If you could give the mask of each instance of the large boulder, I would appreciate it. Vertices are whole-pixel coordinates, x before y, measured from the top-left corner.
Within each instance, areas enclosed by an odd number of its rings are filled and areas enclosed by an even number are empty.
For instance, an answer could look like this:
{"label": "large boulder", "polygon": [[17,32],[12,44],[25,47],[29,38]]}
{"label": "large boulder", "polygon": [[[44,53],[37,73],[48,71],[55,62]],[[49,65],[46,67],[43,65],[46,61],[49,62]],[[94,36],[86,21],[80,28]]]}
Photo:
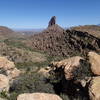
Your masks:
{"label": "large boulder", "polygon": [[2,98],[0,96],[0,100],[6,100],[8,99]]}
{"label": "large boulder", "polygon": [[80,60],[84,60],[82,59],[84,58],[77,56],[73,57],[70,57],[72,58],[62,60],[58,62],[54,62],[51,64],[54,69],[59,69],[60,68],[64,69],[64,73],[62,74],[64,74],[66,79],[69,80],[70,80],[74,77],[73,73],[75,70],[75,69],[79,68],[80,62]]}
{"label": "large boulder", "polygon": [[28,94],[30,93],[26,93],[19,95],[17,98],[17,100],[62,100],[60,97],[54,94],[42,93],[36,93]]}
{"label": "large boulder", "polygon": [[15,68],[14,62],[10,61],[5,57],[0,57],[0,69],[8,70],[11,69]]}
{"label": "large boulder", "polygon": [[14,62],[10,61],[5,57],[0,57],[0,73],[5,75],[10,79],[12,79],[18,76],[19,76],[20,72],[20,70],[18,70],[15,66]]}
{"label": "large boulder", "polygon": [[94,52],[89,52],[88,54],[90,65],[91,63],[91,68],[92,72],[96,75],[100,75],[100,55]]}
{"label": "large boulder", "polygon": [[93,100],[100,100],[100,76],[96,77],[94,77],[91,81],[90,83],[89,90],[90,99]]}
{"label": "large boulder", "polygon": [[0,74],[0,92],[4,91],[8,91],[9,89],[9,79],[7,78],[8,77],[2,74]]}

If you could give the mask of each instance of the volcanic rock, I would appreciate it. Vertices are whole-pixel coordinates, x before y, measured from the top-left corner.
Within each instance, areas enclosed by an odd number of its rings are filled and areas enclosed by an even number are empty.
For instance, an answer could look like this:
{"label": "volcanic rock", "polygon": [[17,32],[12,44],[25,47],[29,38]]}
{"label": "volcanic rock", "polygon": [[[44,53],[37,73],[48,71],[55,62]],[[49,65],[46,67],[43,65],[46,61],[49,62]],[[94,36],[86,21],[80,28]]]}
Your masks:
{"label": "volcanic rock", "polygon": [[2,74],[0,74],[0,92],[4,91],[8,91],[9,89],[9,79],[7,78],[8,77]]}
{"label": "volcanic rock", "polygon": [[49,27],[50,27],[56,24],[56,17],[54,15],[50,20],[48,26]]}

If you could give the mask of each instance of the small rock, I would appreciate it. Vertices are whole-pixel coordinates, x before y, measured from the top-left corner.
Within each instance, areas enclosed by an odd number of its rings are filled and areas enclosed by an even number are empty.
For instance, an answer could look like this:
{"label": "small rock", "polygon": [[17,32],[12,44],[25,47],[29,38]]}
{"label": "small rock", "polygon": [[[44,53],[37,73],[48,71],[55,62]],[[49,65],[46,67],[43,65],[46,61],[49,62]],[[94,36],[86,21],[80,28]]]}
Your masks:
{"label": "small rock", "polygon": [[9,78],[9,79],[13,79],[19,76],[21,72],[19,72],[21,71],[16,68],[12,69],[14,70],[9,70],[8,69],[7,74]]}
{"label": "small rock", "polygon": [[41,68],[38,72],[38,73],[43,75],[45,77],[49,77],[49,73],[51,69],[50,67],[45,67],[47,68]]}

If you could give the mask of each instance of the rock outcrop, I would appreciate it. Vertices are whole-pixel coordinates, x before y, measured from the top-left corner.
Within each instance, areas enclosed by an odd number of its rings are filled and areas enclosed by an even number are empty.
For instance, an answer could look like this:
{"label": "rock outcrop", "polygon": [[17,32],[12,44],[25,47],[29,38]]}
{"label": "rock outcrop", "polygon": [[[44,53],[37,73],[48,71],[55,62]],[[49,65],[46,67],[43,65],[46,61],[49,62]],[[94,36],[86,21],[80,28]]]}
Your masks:
{"label": "rock outcrop", "polygon": [[93,78],[90,83],[89,88],[89,90],[90,100],[100,100],[100,76],[96,77],[93,77]]}
{"label": "rock outcrop", "polygon": [[10,61],[5,57],[0,57],[0,73],[6,75],[9,79],[13,79],[18,76],[19,76],[20,72],[16,67],[15,69],[15,65],[14,62]]}
{"label": "rock outcrop", "polygon": [[73,73],[76,69],[80,67],[79,64],[80,66],[80,61],[84,59],[83,58],[78,56],[77,56],[75,57],[74,57],[67,59],[62,60],[58,62],[53,62],[51,65],[52,68],[53,66],[53,69],[64,69],[64,73],[62,74],[64,74],[66,79],[69,80],[73,79],[74,76]]}
{"label": "rock outcrop", "polygon": [[50,27],[56,24],[56,17],[54,15],[50,20],[48,26],[49,27]]}
{"label": "rock outcrop", "polygon": [[68,29],[69,30],[65,30],[58,25],[57,24],[51,25],[50,23],[50,26],[46,29],[40,33],[34,35],[29,38],[29,41],[26,42],[26,45],[33,48],[34,49],[42,50],[43,51],[48,53],[52,56],[57,56],[70,57],[80,55],[82,55],[86,56],[89,51],[91,50],[96,52],[100,52],[100,38],[94,36],[86,32],[84,32]]}
{"label": "rock outcrop", "polygon": [[9,89],[9,79],[7,78],[8,77],[2,74],[0,74],[0,92],[5,91],[7,92]]}
{"label": "rock outcrop", "polygon": [[58,96],[53,94],[43,93],[36,93],[28,94],[30,93],[26,93],[19,95],[17,98],[17,100],[63,100]]}
{"label": "rock outcrop", "polygon": [[96,75],[100,75],[100,55],[94,52],[89,52],[88,57],[89,55],[89,61],[91,65],[91,69],[94,74]]}
{"label": "rock outcrop", "polygon": [[8,59],[4,57],[0,57],[0,69],[8,70],[11,69],[15,68],[14,62],[9,61]]}

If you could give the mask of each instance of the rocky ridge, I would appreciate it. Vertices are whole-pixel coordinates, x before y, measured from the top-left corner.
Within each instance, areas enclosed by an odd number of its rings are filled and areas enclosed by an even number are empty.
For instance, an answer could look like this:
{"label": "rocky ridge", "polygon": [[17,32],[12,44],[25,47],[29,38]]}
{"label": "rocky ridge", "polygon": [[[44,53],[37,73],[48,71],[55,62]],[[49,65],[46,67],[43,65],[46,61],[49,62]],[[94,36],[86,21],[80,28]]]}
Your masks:
{"label": "rocky ridge", "polygon": [[49,53],[50,55],[55,56],[62,56],[67,57],[75,55],[84,55],[86,56],[87,52],[91,50],[96,52],[100,52],[100,38],[98,38],[92,35],[87,32],[84,32],[71,29],[72,30],[65,30],[58,25],[56,24],[52,24],[54,25],[49,26],[47,29],[42,32],[43,33],[33,35],[30,39],[26,44],[28,44],[28,46],[30,46],[34,49],[36,49],[44,51]]}

